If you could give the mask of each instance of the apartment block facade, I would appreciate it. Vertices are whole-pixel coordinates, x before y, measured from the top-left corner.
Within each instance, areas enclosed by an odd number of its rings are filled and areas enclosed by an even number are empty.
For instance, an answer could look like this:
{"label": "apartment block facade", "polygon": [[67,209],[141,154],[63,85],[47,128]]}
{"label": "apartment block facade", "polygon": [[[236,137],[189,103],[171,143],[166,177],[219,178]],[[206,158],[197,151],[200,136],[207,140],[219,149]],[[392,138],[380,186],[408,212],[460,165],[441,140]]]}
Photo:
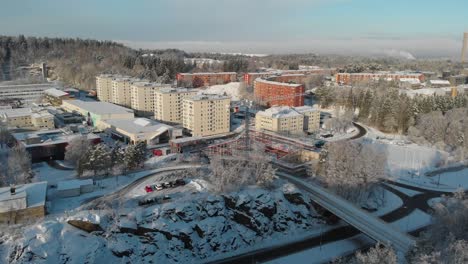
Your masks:
{"label": "apartment block facade", "polygon": [[263,111],[258,112],[256,116],[255,123],[256,129],[261,131],[264,130],[284,134],[290,134],[297,135],[306,132],[312,133],[318,130],[320,125],[320,111],[317,110],[309,106],[296,107],[280,106],[275,106]]}
{"label": "apartment block facade", "polygon": [[183,100],[195,96],[199,91],[195,89],[177,88],[162,88],[155,91],[154,94],[154,119],[161,121],[175,123],[182,123],[182,116]]}
{"label": "apartment block facade", "polygon": [[161,84],[142,81],[140,82],[136,82],[132,83],[131,88],[131,109],[135,110],[135,114],[139,116],[153,116],[155,111],[155,92],[161,88],[170,88],[170,85]]}
{"label": "apartment block facade", "polygon": [[112,82],[115,77],[115,75],[107,74],[102,74],[96,77],[96,87],[97,97],[100,101],[105,102],[112,102],[112,90],[113,92],[112,86]]}
{"label": "apartment block facade", "polygon": [[237,81],[237,72],[218,72],[216,73],[177,73],[176,78],[178,87],[192,87],[196,88],[206,86],[224,84]]}
{"label": "apartment block facade", "polygon": [[131,86],[133,82],[137,81],[139,80],[135,79],[124,77],[120,77],[122,78],[116,78],[112,80],[112,98],[111,102],[115,104],[130,108],[131,106]]}
{"label": "apartment block facade", "polygon": [[208,136],[226,133],[230,132],[230,98],[226,96],[214,95],[197,95],[183,101],[183,127],[191,133],[195,137],[199,137]]}
{"label": "apartment block facade", "polygon": [[400,81],[400,79],[416,79],[421,82],[425,82],[425,78],[424,74],[420,73],[408,73],[404,72],[400,73],[394,73],[380,72],[378,73],[338,73],[335,75],[336,83],[344,85],[350,85],[354,83],[364,82],[377,81],[381,79],[392,81]]}
{"label": "apartment block facade", "polygon": [[271,79],[263,79],[259,78],[255,80],[254,87],[254,94],[259,103],[266,106],[271,106],[275,105],[296,107],[297,106],[304,106],[304,100],[305,86],[302,84],[289,83],[285,83],[269,80]]}

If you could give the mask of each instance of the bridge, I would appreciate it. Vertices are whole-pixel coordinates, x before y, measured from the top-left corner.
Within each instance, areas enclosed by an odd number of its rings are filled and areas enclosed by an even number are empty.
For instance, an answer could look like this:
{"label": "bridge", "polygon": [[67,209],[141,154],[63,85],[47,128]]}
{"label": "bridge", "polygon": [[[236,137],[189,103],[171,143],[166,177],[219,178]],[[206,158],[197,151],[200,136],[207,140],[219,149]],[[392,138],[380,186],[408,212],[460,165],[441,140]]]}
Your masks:
{"label": "bridge", "polygon": [[307,182],[288,174],[278,172],[277,174],[279,177],[284,179],[307,191],[315,202],[341,219],[357,229],[374,240],[394,248],[399,254],[406,254],[416,243],[415,239],[411,236],[401,232],[382,220],[372,215],[351,203],[336,195],[331,193],[320,186],[309,182]]}

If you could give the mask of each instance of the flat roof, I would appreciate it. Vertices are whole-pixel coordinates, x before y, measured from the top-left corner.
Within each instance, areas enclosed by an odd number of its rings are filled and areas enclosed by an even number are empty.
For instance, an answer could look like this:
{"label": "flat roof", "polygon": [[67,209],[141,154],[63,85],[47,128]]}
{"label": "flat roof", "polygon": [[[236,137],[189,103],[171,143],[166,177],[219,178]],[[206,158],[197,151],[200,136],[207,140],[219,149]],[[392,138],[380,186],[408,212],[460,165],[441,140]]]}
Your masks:
{"label": "flat roof", "polygon": [[196,93],[200,91],[199,89],[195,89],[181,88],[163,88],[158,91],[157,92],[165,94],[170,93],[185,93],[192,92]]}
{"label": "flat roof", "polygon": [[74,100],[70,100],[72,101],[66,101],[66,104],[67,103],[80,108],[88,112],[89,112],[100,115],[111,114],[119,114],[134,113],[134,111],[130,109],[110,103],[106,102],[90,101]]}
{"label": "flat roof", "polygon": [[284,82],[279,82],[266,80],[261,78],[258,78],[254,81],[258,82],[270,84],[276,85],[280,85],[292,87],[298,87],[303,85],[301,84],[290,83]]}
{"label": "flat roof", "polygon": [[0,116],[11,117],[12,117],[28,116],[32,114],[32,109],[30,108],[10,108],[8,109],[0,109]]}
{"label": "flat roof", "polygon": [[286,106],[274,106],[270,108],[263,111],[261,111],[257,112],[257,116],[258,115],[275,118],[293,117],[296,116],[303,116],[303,113],[308,112],[318,111],[319,110],[309,106],[292,107]]}
{"label": "flat roof", "polygon": [[194,101],[211,100],[220,100],[231,99],[231,97],[222,95],[214,94],[198,94],[194,96],[186,99],[184,100]]}
{"label": "flat roof", "polygon": [[16,186],[16,194],[11,196],[10,191],[10,187],[4,187],[0,188],[0,212],[4,212],[9,211],[10,208],[2,208],[1,203],[17,198],[16,199],[26,196],[27,202],[27,208],[31,208],[41,206],[45,206],[47,189],[47,181],[42,181],[44,182],[39,182],[27,184],[19,185]]}
{"label": "flat roof", "polygon": [[132,118],[130,119],[120,119],[104,120],[102,121],[114,127],[128,132],[132,134],[146,133],[151,132],[164,132],[162,131],[173,129],[173,127],[156,121],[145,118]]}
{"label": "flat roof", "polygon": [[195,73],[180,73],[178,74],[185,75],[218,75],[233,74],[237,74],[237,72],[199,72]]}
{"label": "flat roof", "polygon": [[[41,146],[52,145],[69,142],[73,138],[77,136],[84,135],[90,140],[101,138],[99,136],[92,133],[85,134],[68,132],[62,129],[53,129],[55,130],[35,131],[24,132],[16,133],[11,134],[17,141],[21,142],[24,146],[29,147]],[[25,140],[37,138],[41,141],[39,143],[27,144]]]}
{"label": "flat roof", "polygon": [[57,89],[55,88],[50,88],[52,89],[48,89],[44,91],[47,94],[51,96],[58,97],[65,96],[69,94],[65,92]]}
{"label": "flat roof", "polygon": [[89,185],[93,185],[93,180],[91,179],[81,180],[75,179],[73,180],[61,181],[57,183],[57,190],[59,191],[75,189],[79,188],[82,186]]}

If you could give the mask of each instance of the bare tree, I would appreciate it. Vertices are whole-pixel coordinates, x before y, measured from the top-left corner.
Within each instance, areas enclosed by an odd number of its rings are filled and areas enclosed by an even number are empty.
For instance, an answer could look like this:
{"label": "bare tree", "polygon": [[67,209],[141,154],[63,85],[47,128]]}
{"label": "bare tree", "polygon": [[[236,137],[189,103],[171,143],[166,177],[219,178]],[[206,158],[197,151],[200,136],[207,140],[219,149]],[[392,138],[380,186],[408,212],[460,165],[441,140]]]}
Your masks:
{"label": "bare tree", "polygon": [[8,168],[8,180],[10,184],[23,184],[29,182],[32,176],[31,163],[31,158],[29,154],[23,146],[18,145],[9,150],[8,156],[8,162],[7,160]]}
{"label": "bare tree", "polygon": [[66,147],[65,152],[65,160],[69,161],[70,162],[76,167],[78,167],[80,161],[89,149],[90,149],[91,145],[89,141],[85,135],[80,135],[73,138]]}
{"label": "bare tree", "polygon": [[356,258],[356,263],[359,264],[396,264],[398,263],[397,258],[397,256],[395,252],[392,248],[386,247],[379,243],[377,243],[375,247],[371,248],[367,253],[357,252],[355,256]]}
{"label": "bare tree", "polygon": [[377,184],[381,179],[385,177],[386,157],[386,153],[369,144],[360,143],[355,141],[348,141],[346,142],[339,142],[327,144],[320,158],[319,168],[317,172],[321,181],[336,193],[346,199],[356,203],[366,203],[370,200],[381,203],[381,197],[378,193]]}

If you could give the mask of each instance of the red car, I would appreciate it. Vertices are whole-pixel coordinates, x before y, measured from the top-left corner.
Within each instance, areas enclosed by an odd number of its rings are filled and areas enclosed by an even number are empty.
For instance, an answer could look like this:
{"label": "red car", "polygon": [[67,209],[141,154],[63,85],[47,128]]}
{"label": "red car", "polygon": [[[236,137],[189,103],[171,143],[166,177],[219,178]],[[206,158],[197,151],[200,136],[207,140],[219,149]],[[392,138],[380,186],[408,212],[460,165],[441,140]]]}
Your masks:
{"label": "red car", "polygon": [[145,191],[148,193],[153,192],[153,188],[152,187],[147,185],[146,187],[145,185]]}

